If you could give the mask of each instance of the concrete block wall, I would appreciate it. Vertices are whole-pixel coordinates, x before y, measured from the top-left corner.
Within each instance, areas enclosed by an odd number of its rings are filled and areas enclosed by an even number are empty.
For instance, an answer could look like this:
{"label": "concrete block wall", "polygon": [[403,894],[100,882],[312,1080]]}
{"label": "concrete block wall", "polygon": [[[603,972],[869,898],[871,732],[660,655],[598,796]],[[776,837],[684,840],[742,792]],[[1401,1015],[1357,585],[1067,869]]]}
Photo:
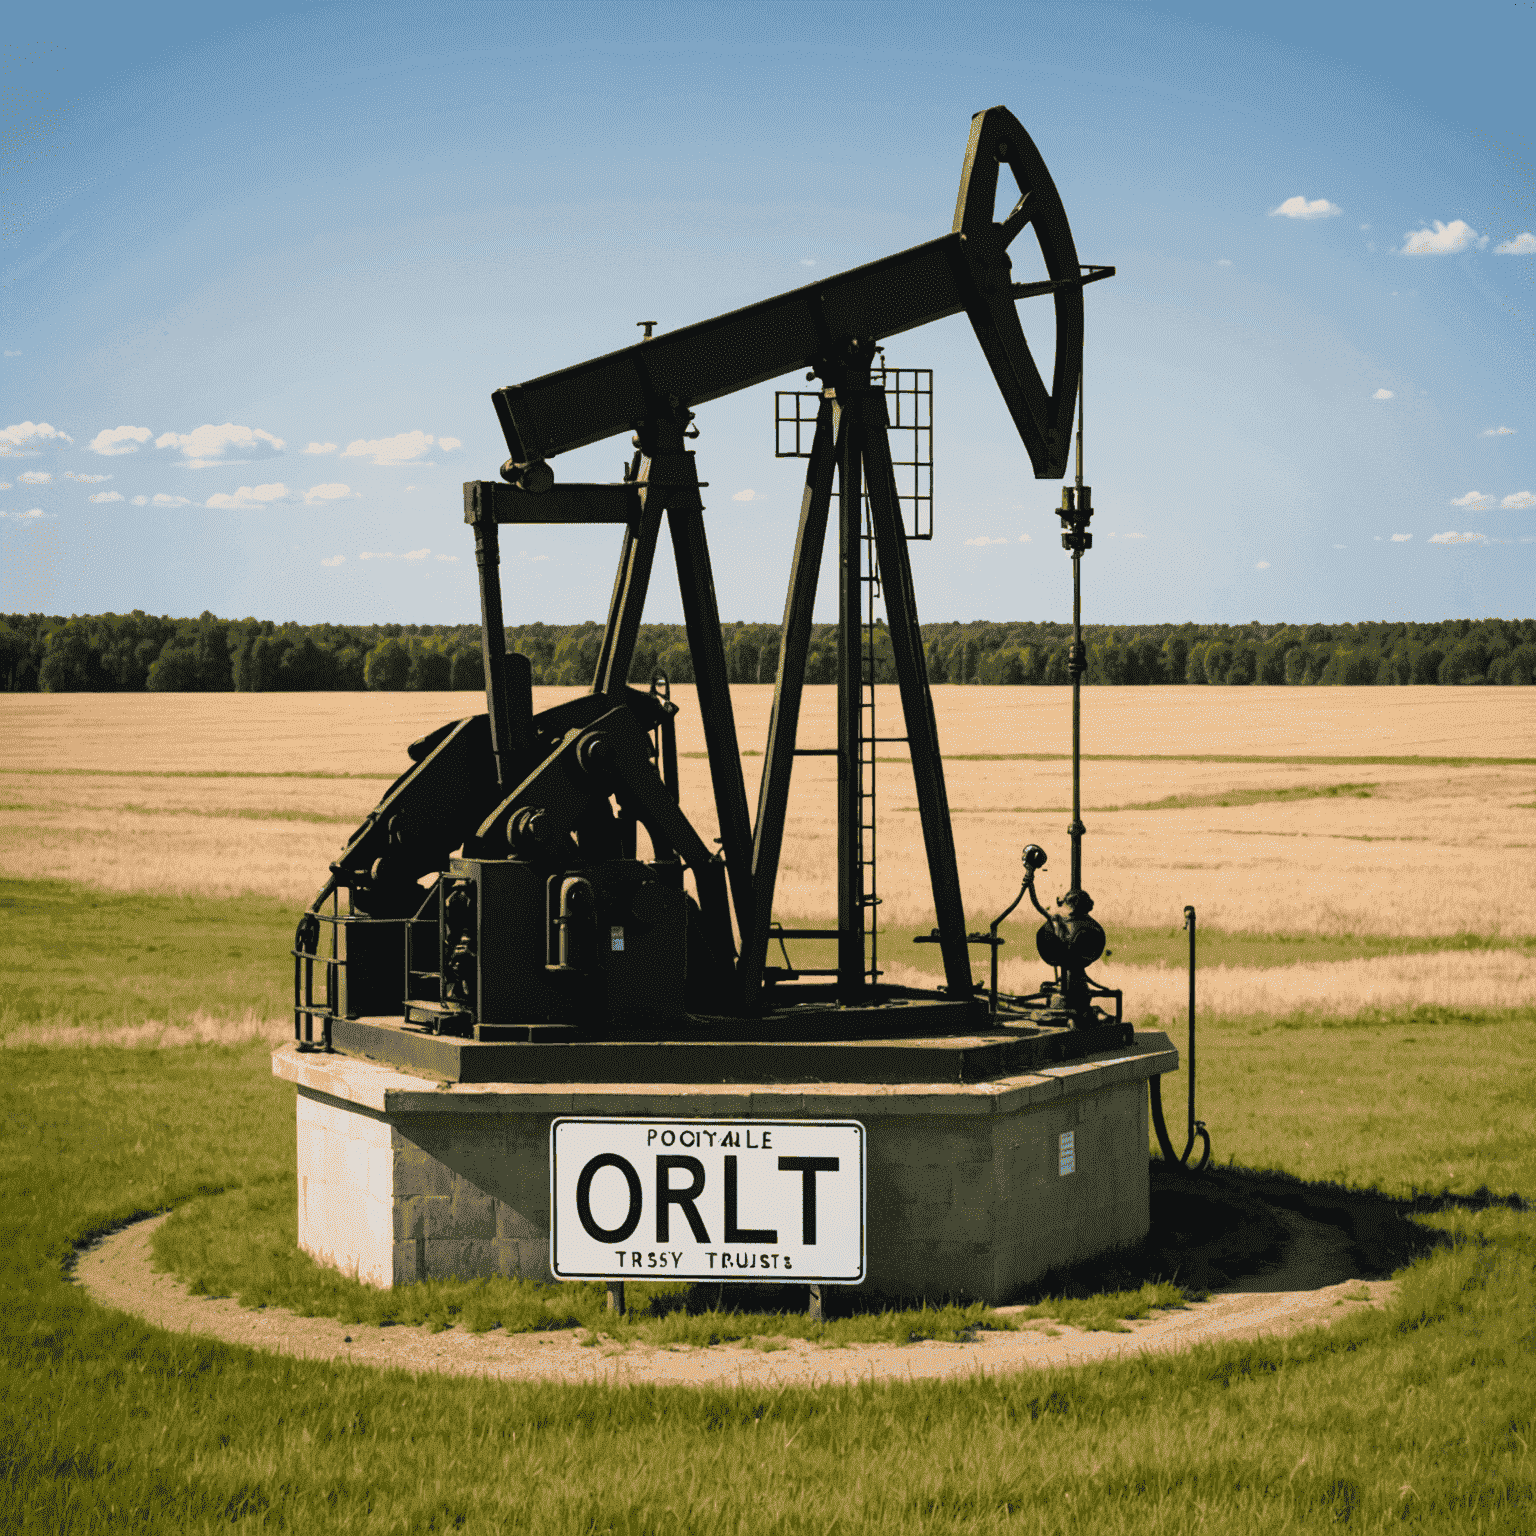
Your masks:
{"label": "concrete block wall", "polygon": [[354,1104],[300,1092],[297,1109],[298,1157],[298,1230],[300,1247],[321,1263],[352,1274],[369,1285],[390,1286],[402,1278],[393,1261],[393,1128],[384,1115]]}
{"label": "concrete block wall", "polygon": [[497,1275],[549,1281],[549,1126],[554,1114],[402,1115],[392,1127],[392,1165],[394,1184],[394,1269],[397,1280],[447,1277],[451,1275]]}
{"label": "concrete block wall", "polygon": [[[867,1129],[867,1279],[859,1290],[873,1295],[1006,1301],[1043,1273],[1139,1240],[1149,1228],[1147,1077],[1177,1068],[1177,1056],[1163,1034],[1143,1032],[1133,1052],[985,1085],[458,1085],[445,1091],[370,1061],[278,1051],[273,1071],[298,1083],[300,1244],[317,1259],[380,1286],[455,1275],[497,1275],[549,1280],[549,1130],[559,1114],[861,1120]],[[1059,1173],[1059,1136],[1074,1132],[1076,1170]]]}
{"label": "concrete block wall", "polygon": [[[1149,1117],[1145,1082],[1137,1081],[1110,1085],[1035,1107],[1034,1112],[1000,1121],[993,1128],[995,1184],[993,1205],[998,1217],[992,1252],[991,1293],[1013,1294],[1051,1269],[1068,1266],[1143,1239],[1150,1226]],[[1075,1168],[1070,1174],[1060,1174],[1060,1135],[1073,1132]]]}

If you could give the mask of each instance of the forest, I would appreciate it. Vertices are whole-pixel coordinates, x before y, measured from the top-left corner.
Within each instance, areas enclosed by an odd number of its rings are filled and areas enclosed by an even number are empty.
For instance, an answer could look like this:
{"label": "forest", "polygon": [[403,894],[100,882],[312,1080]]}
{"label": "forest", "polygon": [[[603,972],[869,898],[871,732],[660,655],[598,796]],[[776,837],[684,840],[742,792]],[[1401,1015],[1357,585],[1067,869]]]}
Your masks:
{"label": "forest", "polygon": [[[126,615],[0,615],[0,690],[11,692],[470,690],[483,687],[479,625],[357,625],[277,623],[270,620],[158,617],[136,610]],[[1088,684],[1363,685],[1531,685],[1536,676],[1536,619],[1455,619],[1429,623],[1085,625]],[[974,621],[922,625],[929,679],[936,684],[1057,685],[1067,683],[1071,628],[1063,623]],[[525,624],[506,629],[506,647],[530,657],[535,684],[584,685],[591,682],[603,627],[591,621],[573,625]],[[721,629],[732,683],[773,682],[778,662],[780,627],[770,623],[727,623]],[[642,624],[629,680],[644,685],[659,671],[676,683],[694,681],[683,625]],[[814,684],[836,680],[837,626],[814,626],[806,679]],[[883,626],[864,633],[865,675],[880,683],[896,681],[890,638]]]}

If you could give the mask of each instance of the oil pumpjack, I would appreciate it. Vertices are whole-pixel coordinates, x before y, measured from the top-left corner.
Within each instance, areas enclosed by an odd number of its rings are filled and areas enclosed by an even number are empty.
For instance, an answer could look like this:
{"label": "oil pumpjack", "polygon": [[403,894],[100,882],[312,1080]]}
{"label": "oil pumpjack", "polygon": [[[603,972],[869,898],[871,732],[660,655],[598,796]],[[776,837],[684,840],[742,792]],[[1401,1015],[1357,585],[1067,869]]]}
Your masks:
{"label": "oil pumpjack", "polygon": [[[509,455],[498,479],[464,485],[464,518],[473,531],[479,578],[487,712],[448,723],[410,746],[411,763],[352,836],[298,927],[295,945],[295,1034],[301,1049],[338,1050],[431,1072],[448,1081],[648,1081],[975,1080],[1112,1047],[1130,1039],[1117,997],[1086,978],[1105,942],[1081,883],[1078,692],[1084,667],[1078,579],[1093,507],[1080,470],[1084,287],[1115,270],[1080,264],[1062,201],[1038,150],[1009,110],[996,106],[973,118],[951,232],[925,244],[712,319],[643,339],[621,350],[492,394]],[[1038,479],[1064,478],[1078,411],[1078,475],[1059,512],[1074,571],[1072,887],[1053,916],[1033,892],[1045,853],[1029,846],[1022,890],[1046,919],[1036,942],[1055,977],[1028,999],[997,997],[998,928],[968,935],[890,436],[883,340],[962,311],[968,316]],[[709,402],[800,369],[820,383],[805,420],[811,439],[756,812],[749,815],[695,462],[695,410]],[[873,898],[865,882],[864,825],[861,605],[878,571],[898,685],[903,735],[911,760],[944,979],[932,992],[883,984],[869,954]],[[590,692],[535,713],[529,660],[506,651],[498,550],[502,525],[600,523],[620,529],[619,565]],[[792,773],[796,746],[814,603],[835,492],[838,505],[838,902],[835,928],[783,930],[771,917]],[[627,683],[664,514],[673,546],[720,836],[709,848],[680,810],[674,706],[663,678],[642,689]],[[617,484],[558,483],[549,464],[562,453],[628,433],[634,450]],[[1027,344],[1015,303],[1048,296],[1055,309],[1055,356],[1048,388]],[[769,964],[770,945],[790,939],[836,939],[835,972]],[[1008,247],[1028,228],[1039,242],[1047,279],[1015,283]],[[990,945],[993,983],[987,995],[972,980],[969,946]],[[1001,167],[1017,182],[1018,198],[1001,218],[995,210]],[[637,857],[643,826],[652,857]]]}

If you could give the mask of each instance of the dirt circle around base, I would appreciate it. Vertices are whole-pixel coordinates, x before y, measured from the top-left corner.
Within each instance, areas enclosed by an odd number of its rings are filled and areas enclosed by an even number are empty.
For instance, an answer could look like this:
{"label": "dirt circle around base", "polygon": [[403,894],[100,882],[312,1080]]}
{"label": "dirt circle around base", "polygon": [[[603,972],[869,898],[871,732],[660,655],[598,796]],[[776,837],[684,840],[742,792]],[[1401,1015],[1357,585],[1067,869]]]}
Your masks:
{"label": "dirt circle around base", "polygon": [[1202,1344],[1281,1337],[1388,1304],[1396,1292],[1396,1281],[1335,1277],[1348,1268],[1347,1245],[1335,1228],[1286,1212],[1290,1241],[1283,1262],[1267,1273],[1237,1282],[1206,1300],[1127,1323],[1128,1332],[1092,1332],[1041,1321],[1016,1331],[986,1331],[972,1342],[871,1343],[832,1347],[797,1339],[705,1346],[586,1343],[578,1330],[509,1334],[499,1329],[477,1334],[454,1328],[434,1333],[423,1326],[348,1324],[327,1318],[303,1317],[278,1307],[248,1309],[232,1298],[193,1297],[181,1280],[152,1268],[151,1240],[164,1214],[132,1223],[79,1252],[72,1276],[95,1301],[161,1328],[298,1358],[513,1381],[697,1386],[818,1386],[870,1381],[918,1381],[1081,1365],[1147,1354],[1178,1353]]}

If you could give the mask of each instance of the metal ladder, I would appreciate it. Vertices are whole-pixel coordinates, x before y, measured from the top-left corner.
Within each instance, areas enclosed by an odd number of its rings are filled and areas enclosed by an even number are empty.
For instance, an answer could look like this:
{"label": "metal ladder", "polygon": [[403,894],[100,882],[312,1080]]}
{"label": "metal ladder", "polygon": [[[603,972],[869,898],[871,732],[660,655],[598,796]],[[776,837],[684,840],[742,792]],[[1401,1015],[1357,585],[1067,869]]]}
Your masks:
{"label": "metal ladder", "polygon": [[879,979],[878,946],[877,809],[877,750],[880,740],[877,730],[875,682],[877,654],[876,639],[876,607],[881,591],[873,528],[865,493],[863,515],[861,579],[865,596],[861,637],[863,656],[861,671],[860,724],[856,748],[859,783],[859,850],[860,904],[866,976],[871,986]]}

